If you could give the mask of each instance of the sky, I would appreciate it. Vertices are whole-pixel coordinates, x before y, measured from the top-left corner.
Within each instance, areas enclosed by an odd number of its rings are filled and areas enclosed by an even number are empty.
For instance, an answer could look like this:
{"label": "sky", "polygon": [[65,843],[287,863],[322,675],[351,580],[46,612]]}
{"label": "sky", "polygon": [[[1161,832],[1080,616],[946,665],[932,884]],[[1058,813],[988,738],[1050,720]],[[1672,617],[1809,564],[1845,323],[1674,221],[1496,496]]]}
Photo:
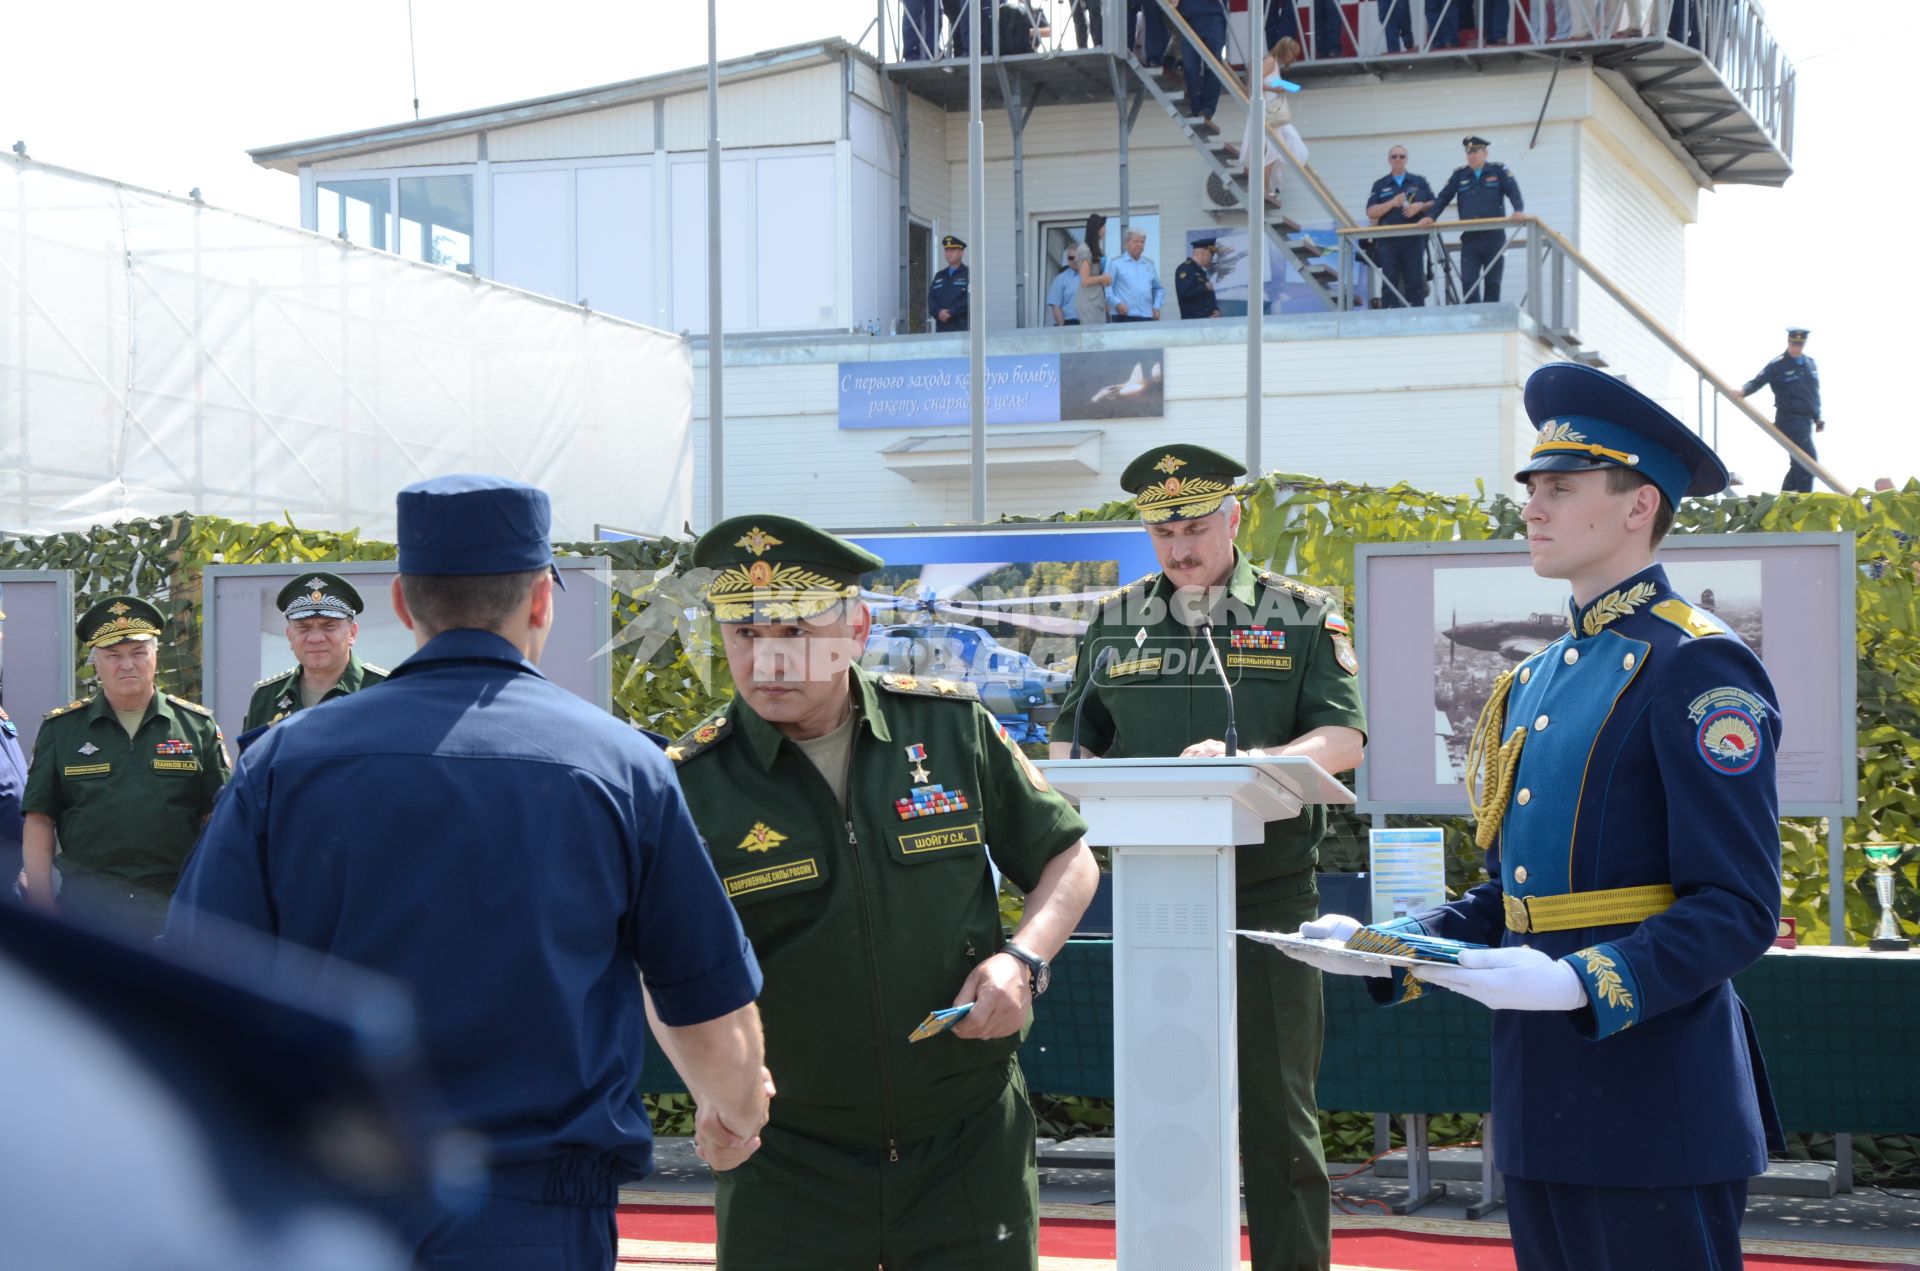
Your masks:
{"label": "sky", "polygon": [[[415,72],[424,117],[699,65],[706,57],[706,6],[693,0],[544,0],[538,5],[487,0],[412,0],[415,66],[410,66],[408,0],[335,0],[323,9],[243,0],[162,3],[100,0],[96,3],[15,5],[0,53],[0,146],[22,139],[39,160],[181,195],[197,186],[211,204],[297,225],[297,180],[253,166],[246,149],[403,121],[412,116]],[[1823,461],[1851,486],[1920,475],[1920,419],[1897,395],[1904,359],[1915,356],[1904,319],[1917,269],[1896,228],[1920,198],[1907,158],[1882,146],[1910,91],[1883,51],[1920,40],[1920,15],[1908,0],[1769,0],[1766,20],[1799,72],[1793,175],[1785,188],[1729,187],[1701,194],[1699,222],[1688,231],[1688,343],[1725,379],[1738,385],[1783,348],[1786,325],[1807,325],[1821,375],[1828,430],[1816,439]],[[874,18],[875,0],[721,0],[718,30],[720,56],[731,57],[835,35],[856,39]],[[1721,452],[1750,489],[1776,488],[1785,465],[1776,447],[1723,407]]]}

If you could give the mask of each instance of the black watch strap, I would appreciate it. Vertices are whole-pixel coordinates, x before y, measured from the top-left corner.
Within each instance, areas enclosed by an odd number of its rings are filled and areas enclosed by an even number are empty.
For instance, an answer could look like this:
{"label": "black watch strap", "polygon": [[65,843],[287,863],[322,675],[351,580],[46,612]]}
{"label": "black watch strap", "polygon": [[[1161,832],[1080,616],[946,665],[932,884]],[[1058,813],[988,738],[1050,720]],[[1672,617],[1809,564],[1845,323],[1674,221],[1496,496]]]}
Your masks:
{"label": "black watch strap", "polygon": [[1045,992],[1050,985],[1050,965],[1048,961],[1013,941],[1008,941],[1002,946],[1002,951],[1014,957],[1028,966],[1030,974],[1030,988],[1033,996],[1037,997]]}

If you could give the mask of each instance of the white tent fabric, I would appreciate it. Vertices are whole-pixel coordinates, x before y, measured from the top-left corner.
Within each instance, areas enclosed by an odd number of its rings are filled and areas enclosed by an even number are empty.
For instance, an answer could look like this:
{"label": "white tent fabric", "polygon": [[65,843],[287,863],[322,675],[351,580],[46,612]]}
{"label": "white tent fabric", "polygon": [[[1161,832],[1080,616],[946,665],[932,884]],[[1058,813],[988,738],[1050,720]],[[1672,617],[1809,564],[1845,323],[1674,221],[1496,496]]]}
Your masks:
{"label": "white tent fabric", "polygon": [[691,361],[684,339],[442,269],[195,203],[11,157],[0,170],[0,528],[37,534],[180,510],[392,537],[394,492],[421,477],[464,471],[494,472],[542,486],[553,496],[556,539],[589,540],[597,522],[643,531],[678,531],[691,513]]}

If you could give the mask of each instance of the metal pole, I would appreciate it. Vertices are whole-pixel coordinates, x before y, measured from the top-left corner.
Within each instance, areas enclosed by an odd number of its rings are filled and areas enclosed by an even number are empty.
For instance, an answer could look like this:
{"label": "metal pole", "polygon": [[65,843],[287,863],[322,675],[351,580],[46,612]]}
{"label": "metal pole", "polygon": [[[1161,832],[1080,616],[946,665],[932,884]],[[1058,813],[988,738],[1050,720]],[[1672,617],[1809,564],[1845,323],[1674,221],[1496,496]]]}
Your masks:
{"label": "metal pole", "polygon": [[1261,439],[1262,423],[1262,344],[1266,278],[1267,280],[1264,85],[1262,70],[1262,6],[1250,3],[1247,8],[1249,38],[1247,64],[1249,82],[1248,103],[1250,118],[1245,147],[1248,166],[1249,260],[1246,397],[1246,452],[1244,460],[1250,475],[1256,478],[1262,473]]}
{"label": "metal pole", "polygon": [[1844,879],[1845,846],[1844,837],[1845,818],[1836,816],[1829,818],[1828,851],[1828,862],[1830,945],[1843,946],[1849,943],[1845,923],[1846,902]]}
{"label": "metal pole", "polygon": [[708,464],[709,470],[708,525],[714,524],[724,518],[723,325],[722,320],[721,168],[721,147],[719,137],[719,84],[717,68],[717,0],[708,0],[708,32],[709,38],[707,78],[709,133],[707,153],[708,337],[709,360],[708,423]]}
{"label": "metal pole", "polygon": [[973,258],[969,269],[971,521],[978,524],[986,522],[986,389],[985,318],[980,289],[971,280],[985,277],[984,125],[982,115],[981,54],[983,36],[981,0],[969,0],[969,231],[972,236]]}

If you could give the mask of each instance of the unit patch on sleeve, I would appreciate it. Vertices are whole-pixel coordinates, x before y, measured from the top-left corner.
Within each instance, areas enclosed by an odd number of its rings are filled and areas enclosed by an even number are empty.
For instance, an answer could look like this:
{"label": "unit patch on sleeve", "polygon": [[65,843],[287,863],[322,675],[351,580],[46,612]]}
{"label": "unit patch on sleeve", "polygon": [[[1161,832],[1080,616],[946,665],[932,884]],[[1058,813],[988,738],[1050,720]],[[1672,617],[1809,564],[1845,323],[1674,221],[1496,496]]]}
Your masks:
{"label": "unit patch on sleeve", "polygon": [[1764,743],[1764,733],[1761,724],[1770,710],[1763,700],[1744,690],[1729,686],[1713,689],[1695,698],[1687,707],[1689,718],[1696,726],[1696,751],[1709,768],[1723,775],[1738,776],[1751,771],[1759,761]]}

